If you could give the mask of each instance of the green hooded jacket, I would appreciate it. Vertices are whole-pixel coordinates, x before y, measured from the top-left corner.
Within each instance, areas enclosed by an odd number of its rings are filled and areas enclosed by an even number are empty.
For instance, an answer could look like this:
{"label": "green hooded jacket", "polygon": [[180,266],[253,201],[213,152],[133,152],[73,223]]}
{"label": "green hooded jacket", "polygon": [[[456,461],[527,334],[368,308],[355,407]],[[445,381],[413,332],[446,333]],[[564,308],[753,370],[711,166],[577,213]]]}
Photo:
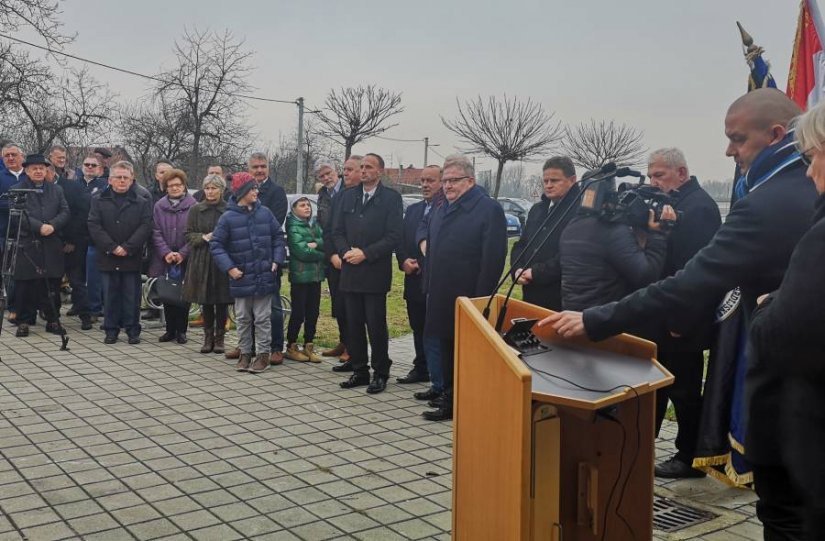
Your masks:
{"label": "green hooded jacket", "polygon": [[[304,283],[321,282],[325,278],[322,232],[320,225],[316,223],[311,224],[290,213],[287,218],[286,225],[289,253],[289,279],[291,283],[300,284]],[[307,245],[313,241],[318,245],[313,249]]]}

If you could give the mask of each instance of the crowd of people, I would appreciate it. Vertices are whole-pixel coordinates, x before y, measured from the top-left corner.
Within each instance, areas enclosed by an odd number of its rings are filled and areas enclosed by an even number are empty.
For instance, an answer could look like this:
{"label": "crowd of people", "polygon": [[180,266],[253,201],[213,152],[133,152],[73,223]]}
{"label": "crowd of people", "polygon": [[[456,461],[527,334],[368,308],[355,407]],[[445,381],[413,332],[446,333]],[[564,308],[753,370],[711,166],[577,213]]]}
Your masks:
{"label": "crowd of people", "polygon": [[[388,352],[387,300],[395,265],[404,273],[404,297],[416,352],[412,369],[397,382],[431,384],[413,396],[431,406],[422,416],[434,422],[453,417],[454,307],[458,296],[478,297],[492,295],[504,269],[508,244],[504,211],[476,182],[472,162],[463,155],[449,156],[441,166],[429,165],[420,172],[421,201],[403,209],[401,194],[383,183],[384,160],[374,153],[346,158],[340,172],[334,162],[320,160],[313,171],[319,183],[316,217],[307,196],[288,204],[285,190],[271,179],[266,155],[252,153],[246,170],[226,177],[221,167],[212,165],[192,196],[187,174],[166,161],[158,163],[150,186],[138,185],[130,162],[106,163],[106,148],[87,155],[78,171],[66,170],[66,149],[55,146],[47,157],[4,144],[0,193],[29,188],[23,215],[0,202],[0,233],[19,235],[9,308],[20,338],[26,336],[41,310],[49,332],[61,333],[59,283],[65,274],[73,290],[70,314],[79,316],[84,331],[102,314],[106,343],[115,343],[123,330],[131,344],[140,343],[141,274],[182,283],[179,299],[164,300],[165,331],[158,340],[185,344],[191,303],[200,306],[204,324],[202,353],[224,353],[243,372],[260,373],[285,360],[319,363],[322,356],[339,358],[332,371],[350,374],[339,386],[378,394],[386,389],[393,363]],[[569,157],[553,156],[544,163],[542,199],[530,209],[523,232],[511,250],[512,278],[522,285],[525,300],[557,311],[538,325],[552,325],[561,338],[585,335],[595,341],[627,330],[657,342],[659,361],[676,376],[675,384],[656,395],[656,431],[671,400],[678,420],[677,453],[654,469],[658,477],[685,478],[705,476],[693,467],[702,403],[704,353],[713,343],[715,309],[728,290],[741,287],[746,323],[752,330],[745,398],[749,414],[747,457],[752,465],[766,539],[819,539],[825,536],[825,469],[821,465],[825,427],[819,406],[822,388],[822,287],[816,287],[821,247],[822,194],[825,190],[825,105],[800,116],[799,108],[781,92],[762,88],[737,99],[729,109],[725,120],[728,150],[743,173],[737,184],[738,199],[723,225],[717,205],[691,174],[684,154],[678,148],[662,148],[649,154],[647,177],[669,200],[658,215],[651,208],[646,224],[610,219],[580,203],[586,191]],[[320,353],[314,346],[324,280],[338,327],[337,345]],[[285,337],[280,292],[283,272],[288,275],[292,310]],[[238,347],[227,351],[225,339],[229,306],[234,305]]]}

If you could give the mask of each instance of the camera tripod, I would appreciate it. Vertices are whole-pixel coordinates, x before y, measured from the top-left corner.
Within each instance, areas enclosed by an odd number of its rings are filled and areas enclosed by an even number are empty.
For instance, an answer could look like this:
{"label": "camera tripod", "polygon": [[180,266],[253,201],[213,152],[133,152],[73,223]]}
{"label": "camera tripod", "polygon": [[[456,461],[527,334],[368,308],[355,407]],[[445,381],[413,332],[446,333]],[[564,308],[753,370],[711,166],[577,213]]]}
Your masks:
{"label": "camera tripod", "polygon": [[6,232],[6,236],[3,240],[2,265],[0,269],[2,276],[0,280],[0,335],[2,331],[3,321],[2,315],[8,303],[7,294],[7,287],[9,280],[13,279],[17,264],[18,256],[22,255],[35,270],[36,274],[41,275],[45,287],[50,309],[55,316],[60,333],[61,345],[60,350],[64,351],[68,350],[69,337],[65,328],[60,322],[60,314],[55,303],[51,286],[45,270],[45,252],[43,266],[38,265],[26,251],[29,246],[35,247],[41,242],[35,238],[30,240],[24,239],[22,246],[21,243],[22,225],[25,219],[28,224],[28,214],[25,208],[25,196],[19,200],[9,200],[9,215]]}

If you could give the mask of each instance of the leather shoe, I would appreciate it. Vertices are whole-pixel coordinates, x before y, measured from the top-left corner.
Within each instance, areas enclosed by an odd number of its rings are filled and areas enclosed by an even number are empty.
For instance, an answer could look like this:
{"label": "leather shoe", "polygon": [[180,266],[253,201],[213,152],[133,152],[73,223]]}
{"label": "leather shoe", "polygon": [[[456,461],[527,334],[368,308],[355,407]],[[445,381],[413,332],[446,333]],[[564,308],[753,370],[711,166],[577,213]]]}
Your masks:
{"label": "leather shoe", "polygon": [[443,406],[444,402],[444,396],[442,393],[441,395],[431,400],[429,400],[427,405],[432,408],[440,408]]}
{"label": "leather shoe", "polygon": [[104,343],[107,344],[112,344],[116,343],[118,339],[118,335],[115,333],[107,333],[104,339]]}
{"label": "leather shoe", "polygon": [[179,344],[186,344],[188,341],[188,337],[187,339],[186,333],[178,333],[176,337],[176,342]]}
{"label": "leather shoe", "polygon": [[171,332],[166,332],[158,338],[158,342],[164,343],[165,342],[169,342],[174,341],[176,337],[175,333]]}
{"label": "leather shoe", "polygon": [[240,349],[241,348],[235,348],[231,350],[230,350],[225,353],[225,358],[228,359],[239,359],[241,354]]}
{"label": "leather shoe", "polygon": [[374,374],[373,378],[366,391],[369,394],[377,394],[383,392],[386,388],[388,377]]}
{"label": "leather shoe", "polygon": [[128,337],[128,344],[135,345],[140,344],[140,337],[137,335],[133,335]]}
{"label": "leather shoe", "polygon": [[333,366],[332,370],[335,372],[350,372],[355,371],[351,361],[347,361],[341,364]]}
{"label": "leather shoe", "polygon": [[340,383],[340,387],[345,389],[357,387],[362,386],[367,386],[371,385],[369,375],[367,374],[357,374],[353,373],[348,380]]}
{"label": "leather shoe", "polygon": [[81,316],[81,329],[85,331],[86,330],[90,330],[94,327],[93,326],[91,319],[89,316]]}
{"label": "leather shoe", "polygon": [[414,368],[409,372],[406,376],[397,378],[397,383],[402,384],[410,384],[422,382],[430,382],[429,374],[420,372],[420,371]]}
{"label": "leather shoe", "polygon": [[15,334],[16,337],[28,337],[29,335],[29,327],[26,323],[21,323],[20,325],[19,323],[17,330]]}
{"label": "leather shoe", "polygon": [[346,349],[343,343],[339,342],[334,348],[329,349],[322,352],[321,355],[325,357],[338,357],[345,353]]}
{"label": "leather shoe", "polygon": [[431,388],[426,391],[421,392],[417,392],[413,395],[416,400],[421,400],[432,401],[440,397],[441,393]]}
{"label": "leather shoe", "polygon": [[693,478],[702,478],[706,476],[706,473],[692,468],[692,466],[673,456],[669,459],[655,466],[655,477],[672,479]]}
{"label": "leather shoe", "polygon": [[422,415],[426,420],[433,421],[440,421],[451,420],[453,416],[452,408],[441,407],[437,409],[423,412]]}

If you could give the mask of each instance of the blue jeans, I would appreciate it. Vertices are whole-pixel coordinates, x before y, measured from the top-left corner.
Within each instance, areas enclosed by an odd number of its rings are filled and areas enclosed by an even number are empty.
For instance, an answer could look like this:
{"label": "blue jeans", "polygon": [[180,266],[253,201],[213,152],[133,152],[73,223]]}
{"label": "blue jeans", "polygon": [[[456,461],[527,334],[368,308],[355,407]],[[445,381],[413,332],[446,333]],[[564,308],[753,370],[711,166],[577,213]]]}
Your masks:
{"label": "blue jeans", "polygon": [[92,244],[90,244],[86,254],[86,286],[88,298],[88,308],[90,313],[94,315],[103,312],[102,283],[101,275],[97,261],[97,248]]}
{"label": "blue jeans", "polygon": [[444,392],[444,383],[441,362],[441,338],[430,336],[424,336],[423,341],[423,345],[432,388],[438,392]]}
{"label": "blue jeans", "polygon": [[276,278],[276,288],[271,300],[271,352],[281,352],[284,348],[284,329],[283,331],[284,321],[280,292],[280,274]]}
{"label": "blue jeans", "polygon": [[124,329],[129,337],[139,336],[141,331],[140,320],[141,285],[141,276],[139,272],[112,272],[101,272],[104,291],[104,320],[103,327],[107,334],[117,335],[120,329]]}

